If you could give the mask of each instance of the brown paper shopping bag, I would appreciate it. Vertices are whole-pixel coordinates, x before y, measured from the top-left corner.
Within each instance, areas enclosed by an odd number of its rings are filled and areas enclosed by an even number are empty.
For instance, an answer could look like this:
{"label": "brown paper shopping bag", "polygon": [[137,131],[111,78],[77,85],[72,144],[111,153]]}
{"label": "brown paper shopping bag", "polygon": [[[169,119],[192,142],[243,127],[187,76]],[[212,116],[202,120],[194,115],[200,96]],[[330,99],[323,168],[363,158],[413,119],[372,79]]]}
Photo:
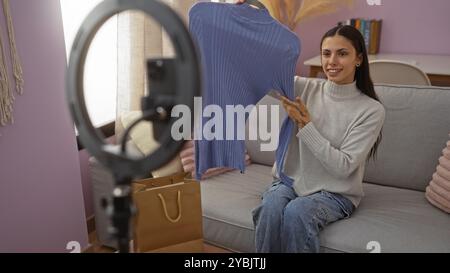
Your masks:
{"label": "brown paper shopping bag", "polygon": [[186,178],[187,174],[184,173],[165,177],[150,179],[138,180],[133,183],[133,198],[137,211],[134,223],[134,250],[137,252],[203,252],[202,214],[200,188],[200,182]]}

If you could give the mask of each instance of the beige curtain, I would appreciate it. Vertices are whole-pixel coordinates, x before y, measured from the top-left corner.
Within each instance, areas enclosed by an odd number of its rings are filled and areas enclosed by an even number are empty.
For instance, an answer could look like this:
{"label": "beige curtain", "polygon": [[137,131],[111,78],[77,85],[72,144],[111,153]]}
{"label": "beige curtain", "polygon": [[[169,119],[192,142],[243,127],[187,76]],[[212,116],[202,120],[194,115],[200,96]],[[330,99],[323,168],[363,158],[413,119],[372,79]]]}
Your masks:
{"label": "beige curtain", "polygon": [[[170,39],[162,28],[162,26],[151,18],[138,11],[128,11],[118,15],[118,82],[116,124],[116,136],[120,136],[123,131],[123,125],[121,121],[132,111],[136,111],[140,110],[140,100],[146,91],[145,60],[154,57],[169,57],[174,55],[174,51]],[[188,12],[191,6],[198,1],[194,0],[160,0],[172,8],[187,24],[188,20]]]}

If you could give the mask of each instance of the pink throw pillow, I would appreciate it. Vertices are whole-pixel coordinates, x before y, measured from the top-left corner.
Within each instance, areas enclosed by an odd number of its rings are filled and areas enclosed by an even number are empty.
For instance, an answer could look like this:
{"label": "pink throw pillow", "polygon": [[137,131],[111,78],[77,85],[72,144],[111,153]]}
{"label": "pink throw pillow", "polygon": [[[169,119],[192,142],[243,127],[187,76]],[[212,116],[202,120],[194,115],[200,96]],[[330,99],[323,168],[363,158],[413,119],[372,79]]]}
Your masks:
{"label": "pink throw pillow", "polygon": [[432,187],[431,189],[431,185],[426,188],[426,192],[425,195],[428,201],[436,207],[442,210],[447,213],[450,213],[450,204],[448,203],[448,199],[446,199],[434,191]]}
{"label": "pink throw pillow", "polygon": [[450,160],[450,141],[447,142],[447,147],[443,149],[443,156],[448,159]]}
{"label": "pink throw pillow", "polygon": [[439,165],[436,167],[436,171],[433,175],[431,180],[429,186],[427,186],[425,195],[427,200],[433,205],[438,208],[450,214],[450,141],[448,141],[445,147],[442,152],[443,156],[439,157]]}
{"label": "pink throw pillow", "polygon": [[433,174],[432,181],[433,182],[437,184],[442,187],[448,191],[450,191],[450,181],[445,179],[442,177],[436,172]]}
{"label": "pink throw pillow", "polygon": [[[192,177],[195,177],[195,152],[194,141],[187,141],[183,147],[182,151],[180,153],[181,162],[183,167],[184,171],[192,174]],[[224,173],[234,169],[230,168],[218,167],[220,168],[213,168],[208,170],[202,175],[202,180]],[[245,158],[245,162],[246,166],[251,164],[250,156],[246,152]]]}

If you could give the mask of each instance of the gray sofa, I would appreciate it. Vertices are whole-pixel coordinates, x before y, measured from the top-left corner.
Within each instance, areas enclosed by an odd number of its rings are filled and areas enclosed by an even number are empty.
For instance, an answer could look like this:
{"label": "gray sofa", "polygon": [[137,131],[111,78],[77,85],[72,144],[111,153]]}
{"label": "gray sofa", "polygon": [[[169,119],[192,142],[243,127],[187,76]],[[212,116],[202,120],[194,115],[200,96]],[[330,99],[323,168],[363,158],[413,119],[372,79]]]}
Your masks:
{"label": "gray sofa", "polygon": [[[383,130],[383,139],[378,150],[377,161],[367,164],[364,180],[365,196],[351,218],[330,224],[321,234],[321,251],[326,252],[450,252],[450,215],[432,206],[425,198],[424,190],[430,181],[450,132],[450,88],[409,86],[379,85],[376,90],[386,109],[386,118]],[[260,203],[262,194],[272,181],[271,170],[275,156],[273,152],[260,152],[258,141],[247,141],[246,146],[253,163],[247,167],[245,174],[234,171],[210,178],[201,182],[204,234],[205,242],[237,252],[254,252],[254,227],[252,221],[251,211]],[[90,164],[93,176],[94,196],[97,200],[109,192],[112,184],[110,175],[91,158]],[[113,244],[105,236],[104,228],[107,220],[96,204],[96,222],[100,241],[107,245]],[[266,96],[258,105],[279,104],[276,99]],[[280,118],[284,117],[286,113],[281,113]]]}
{"label": "gray sofa", "polygon": [[[371,161],[366,167],[364,188],[365,196],[351,218],[333,223],[326,227],[321,234],[321,248],[323,252],[450,252],[450,215],[432,206],[425,198],[424,190],[430,181],[450,132],[450,88],[409,86],[379,85],[376,90],[386,109],[386,118],[383,130],[383,139],[378,150],[378,157],[375,163]],[[260,202],[262,194],[272,181],[271,169],[275,156],[273,152],[259,152],[259,143],[247,141],[247,147],[253,164],[249,166],[244,175],[237,171],[220,175],[201,182],[204,223],[204,237],[209,243],[238,252],[254,252],[254,229],[251,212]],[[271,97],[267,96],[258,104],[273,104],[279,102]]]}

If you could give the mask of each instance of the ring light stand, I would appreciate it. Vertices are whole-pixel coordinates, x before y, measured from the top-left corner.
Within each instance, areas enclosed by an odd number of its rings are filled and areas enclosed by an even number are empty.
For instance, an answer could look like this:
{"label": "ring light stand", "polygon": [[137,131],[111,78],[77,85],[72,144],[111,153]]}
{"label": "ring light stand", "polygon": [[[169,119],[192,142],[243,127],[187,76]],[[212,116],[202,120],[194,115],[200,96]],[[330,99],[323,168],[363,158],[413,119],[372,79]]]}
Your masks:
{"label": "ring light stand", "polygon": [[[67,75],[66,88],[66,93],[71,114],[79,133],[79,138],[90,154],[111,171],[115,179],[115,185],[112,194],[112,204],[108,204],[107,211],[112,221],[111,233],[118,241],[119,252],[129,252],[129,233],[130,219],[134,213],[131,197],[131,182],[134,177],[142,176],[165,165],[182,149],[183,141],[175,141],[171,136],[171,127],[174,122],[170,115],[172,109],[175,105],[182,104],[187,105],[190,109],[194,109],[194,97],[200,95],[200,69],[194,45],[187,29],[177,14],[164,4],[157,0],[106,0],[101,3],[90,13],[81,26],[76,37],[71,51]],[[110,17],[128,10],[139,10],[155,19],[166,31],[172,42],[176,53],[176,57],[169,59],[147,60],[147,72],[148,82],[152,83],[147,97],[142,98],[142,107],[143,117],[132,126],[141,121],[153,121],[153,134],[160,144],[158,149],[144,158],[137,159],[127,155],[124,144],[131,127],[127,129],[122,142],[122,149],[107,143],[102,139],[102,135],[92,124],[89,117],[84,98],[83,82],[84,78],[84,67],[89,47],[98,30]]]}

